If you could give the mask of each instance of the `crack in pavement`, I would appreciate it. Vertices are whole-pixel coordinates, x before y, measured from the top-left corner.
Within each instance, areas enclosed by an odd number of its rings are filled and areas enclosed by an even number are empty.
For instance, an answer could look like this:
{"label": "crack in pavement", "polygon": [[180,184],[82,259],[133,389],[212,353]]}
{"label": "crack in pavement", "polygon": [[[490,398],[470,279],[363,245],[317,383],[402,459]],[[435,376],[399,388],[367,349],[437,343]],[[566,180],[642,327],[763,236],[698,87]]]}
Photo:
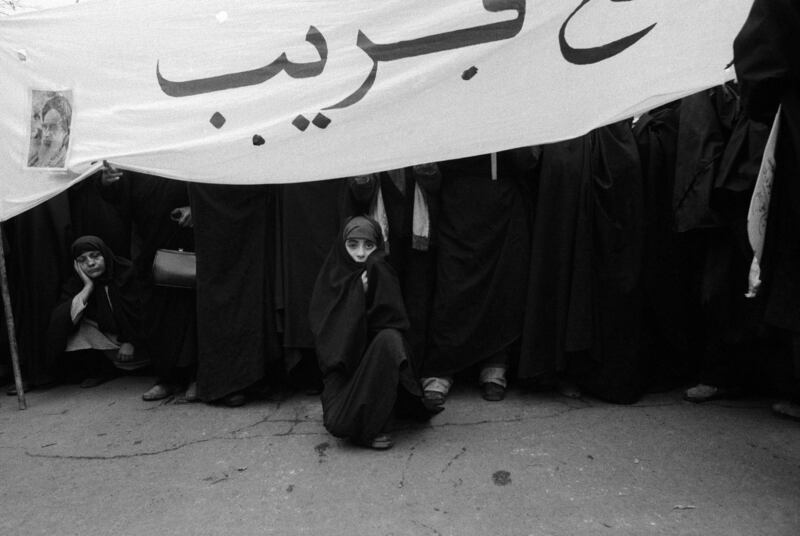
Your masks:
{"label": "crack in pavement", "polygon": [[423,441],[421,440],[415,443],[411,448],[410,446],[410,452],[405,462],[402,473],[401,479],[398,485],[399,488],[403,488],[405,484],[406,474],[407,470],[409,466],[410,462],[414,455],[416,447]]}
{"label": "crack in pavement", "polygon": [[441,473],[442,474],[460,457],[464,454],[466,453],[467,449],[466,447],[462,447],[461,451],[451,458],[442,470]]}
{"label": "crack in pavement", "polygon": [[[303,420],[298,420],[297,411],[294,419],[278,419],[272,420],[271,418],[280,408],[280,402],[275,411],[257,421],[229,431],[224,434],[188,441],[169,447],[153,451],[120,454],[104,456],[100,455],[81,455],[47,454],[35,453],[25,450],[26,455],[33,458],[63,459],[70,460],[115,460],[142,457],[155,456],[179,450],[186,447],[213,441],[237,440],[292,435],[312,435],[312,433],[295,433],[293,428]],[[244,436],[238,435],[243,431],[265,423],[286,423],[291,424],[289,431],[285,433],[266,435]],[[8,448],[24,448],[22,447],[4,447]]]}
{"label": "crack in pavement", "polygon": [[[211,441],[248,439],[272,437],[305,436],[323,435],[327,432],[299,432],[295,431],[296,426],[303,423],[316,423],[321,424],[321,420],[300,418],[299,411],[295,409],[295,419],[272,419],[274,412],[254,422],[220,435],[188,441],[169,447],[153,451],[107,455],[86,455],[44,454],[31,452],[26,449],[25,454],[30,457],[38,458],[74,460],[95,460],[99,461],[124,459],[153,456],[174,452],[183,448]],[[538,418],[551,418],[580,408],[569,408],[554,415],[518,417],[510,419],[489,419],[475,422],[463,423],[444,423],[437,425],[433,425],[434,428],[445,427],[474,426],[484,424],[501,424],[534,420]],[[287,431],[268,435],[238,436],[243,430],[250,429],[266,423],[274,424],[283,423],[291,425]],[[405,479],[405,472],[414,453],[415,444],[406,462],[400,487],[404,487]],[[10,448],[23,448],[21,447],[6,447]]]}
{"label": "crack in pavement", "polygon": [[413,523],[431,531],[434,534],[438,536],[442,536],[442,533],[440,532],[436,529],[417,520],[412,520]]}
{"label": "crack in pavement", "polygon": [[37,458],[59,459],[72,460],[115,460],[142,457],[154,456],[182,449],[187,446],[218,440],[231,439],[236,438],[216,437],[211,437],[187,442],[176,445],[155,451],[112,455],[108,456],[76,455],[42,454],[32,453],[26,450],[25,453],[28,457]]}
{"label": "crack in pavement", "polygon": [[[300,416],[302,408],[295,408],[295,418],[273,419],[281,408],[283,401],[278,401],[274,411],[253,422],[219,435],[187,441],[158,450],[110,455],[78,455],[37,453],[25,450],[27,456],[35,458],[100,461],[155,456],[172,452],[191,446],[208,442],[295,436],[310,436],[327,435],[326,431],[314,432],[296,432],[297,426],[304,423],[315,423],[321,425],[321,419],[305,418]],[[549,414],[539,415],[522,415],[508,418],[486,419],[468,422],[459,422],[427,423],[426,427],[434,428],[457,427],[470,427],[495,424],[507,424],[557,418],[573,412],[598,407],[583,400],[581,405],[573,405],[567,402],[561,402],[564,408]],[[287,431],[272,434],[240,435],[243,431],[255,428],[263,424],[290,424]],[[628,406],[624,409],[642,409],[666,407],[682,404],[682,400],[671,403],[645,404]],[[413,445],[405,463],[399,487],[405,487],[406,473],[417,447],[423,440]],[[442,473],[446,471],[454,462],[466,452],[466,446],[445,465]],[[398,431],[421,428],[418,424],[398,427]],[[24,447],[0,446],[4,449],[24,449]]]}

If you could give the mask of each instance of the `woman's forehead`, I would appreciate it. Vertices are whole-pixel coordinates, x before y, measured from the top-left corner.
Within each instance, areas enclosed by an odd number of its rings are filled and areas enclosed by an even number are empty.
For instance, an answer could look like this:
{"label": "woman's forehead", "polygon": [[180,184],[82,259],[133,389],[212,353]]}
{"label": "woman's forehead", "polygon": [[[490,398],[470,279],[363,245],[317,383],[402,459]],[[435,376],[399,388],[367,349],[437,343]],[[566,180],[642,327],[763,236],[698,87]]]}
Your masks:
{"label": "woman's forehead", "polygon": [[79,258],[97,256],[102,256],[102,252],[98,250],[95,249],[91,250],[87,250],[80,253],[76,258],[81,259]]}

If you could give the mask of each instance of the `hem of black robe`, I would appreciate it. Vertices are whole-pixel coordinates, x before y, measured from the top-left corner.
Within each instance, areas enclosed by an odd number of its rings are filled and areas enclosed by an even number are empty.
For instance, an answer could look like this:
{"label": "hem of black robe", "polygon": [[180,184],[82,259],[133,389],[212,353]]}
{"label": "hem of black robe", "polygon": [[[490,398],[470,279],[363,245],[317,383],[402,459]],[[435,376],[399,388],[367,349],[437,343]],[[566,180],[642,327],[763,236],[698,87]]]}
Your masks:
{"label": "hem of black robe", "polygon": [[[444,367],[438,368],[430,364],[430,357],[433,356],[435,362],[437,354],[441,355],[458,355],[459,351],[455,350],[450,350],[443,352],[434,348],[433,350],[428,352],[428,358],[422,368],[422,377],[440,377],[453,376],[494,356],[495,354],[506,351],[523,335],[520,332],[501,343],[496,347],[489,350],[482,351],[479,356],[471,358],[468,362],[459,362],[458,367]],[[460,353],[462,354],[469,353],[468,349]],[[516,359],[512,361],[516,364]]]}
{"label": "hem of black robe", "polygon": [[198,379],[198,396],[201,401],[206,402],[212,402],[219,401],[225,397],[245,390],[261,381],[267,376],[265,372],[260,374],[247,375],[244,379],[236,381],[227,381],[226,387],[221,389],[203,390],[202,380]]}
{"label": "hem of black robe", "polygon": [[331,372],[324,379],[324,388],[321,398],[323,409],[323,423],[327,431],[336,437],[347,438],[362,443],[369,441],[379,434],[389,422],[396,405],[399,390],[415,382],[405,350],[405,343],[398,331],[391,329],[381,331],[373,338],[356,370],[348,377],[342,371]]}

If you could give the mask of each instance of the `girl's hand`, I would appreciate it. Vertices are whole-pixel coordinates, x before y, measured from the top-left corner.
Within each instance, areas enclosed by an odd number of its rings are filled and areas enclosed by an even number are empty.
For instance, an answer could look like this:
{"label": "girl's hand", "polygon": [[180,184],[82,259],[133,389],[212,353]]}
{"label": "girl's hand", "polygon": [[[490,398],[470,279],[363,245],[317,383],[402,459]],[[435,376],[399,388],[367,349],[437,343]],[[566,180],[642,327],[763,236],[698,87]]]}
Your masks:
{"label": "girl's hand", "polygon": [[133,360],[134,356],[134,346],[130,343],[126,342],[121,344],[120,348],[117,355],[119,362],[129,362]]}
{"label": "girl's hand", "polygon": [[368,290],[368,279],[366,271],[364,271],[361,276],[361,279],[363,287],[365,294]]}
{"label": "girl's hand", "polygon": [[76,273],[77,273],[83,284],[84,288],[93,288],[93,282],[91,278],[84,272],[77,261],[73,261],[73,266]]}

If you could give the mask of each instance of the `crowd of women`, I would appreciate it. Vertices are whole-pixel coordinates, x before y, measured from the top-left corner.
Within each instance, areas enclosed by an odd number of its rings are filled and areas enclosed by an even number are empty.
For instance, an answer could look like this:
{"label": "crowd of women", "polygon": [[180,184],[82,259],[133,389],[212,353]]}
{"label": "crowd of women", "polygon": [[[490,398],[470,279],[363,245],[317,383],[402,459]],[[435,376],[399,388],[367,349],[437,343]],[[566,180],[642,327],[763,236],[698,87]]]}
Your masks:
{"label": "crowd of women", "polygon": [[[789,399],[773,406],[778,413],[800,419],[800,192],[798,188],[798,68],[788,54],[764,55],[763,25],[775,23],[757,5],[736,44],[739,82],[716,87],[567,141],[341,179],[288,185],[237,186],[184,183],[106,166],[102,173],[4,224],[24,376],[30,389],[70,380],[92,388],[124,370],[144,369],[157,378],[142,398],[155,401],[173,396],[237,406],[282,382],[321,393],[325,426],[332,433],[378,449],[392,445],[384,430],[392,411],[424,420],[442,410],[454,381],[477,382],[486,401],[502,401],[510,380],[525,389],[551,390],[572,398],[586,393],[614,403],[633,403],[646,392],[684,387],[684,399],[699,402],[757,392]],[[758,295],[746,297],[752,253],[746,230],[748,210],[770,127],[781,102],[783,120]],[[195,289],[156,285],[152,269],[157,250],[164,248],[196,251]]]}

